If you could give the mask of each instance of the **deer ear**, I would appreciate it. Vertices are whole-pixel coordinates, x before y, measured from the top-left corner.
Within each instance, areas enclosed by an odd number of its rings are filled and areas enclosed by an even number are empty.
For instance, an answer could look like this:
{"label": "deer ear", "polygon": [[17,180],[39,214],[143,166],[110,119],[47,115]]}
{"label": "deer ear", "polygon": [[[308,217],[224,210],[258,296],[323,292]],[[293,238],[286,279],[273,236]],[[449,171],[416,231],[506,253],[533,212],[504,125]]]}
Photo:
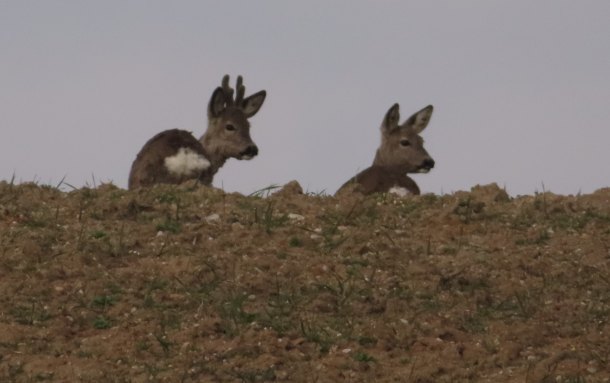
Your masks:
{"label": "deer ear", "polygon": [[226,101],[224,92],[221,87],[217,87],[214,91],[211,97],[208,107],[208,115],[211,117],[217,117],[223,112],[226,107]]}
{"label": "deer ear", "polygon": [[259,110],[262,106],[265,100],[266,96],[266,91],[262,90],[250,96],[243,100],[241,107],[246,117],[249,118],[255,115]]}
{"label": "deer ear", "polygon": [[419,133],[424,130],[427,126],[430,120],[433,110],[433,105],[428,105],[428,106],[419,111],[410,117],[402,126],[407,126],[412,127],[415,132]]}
{"label": "deer ear", "polygon": [[400,104],[396,103],[389,109],[385,116],[381,127],[383,132],[387,133],[391,132],[398,127],[398,123],[400,116],[399,109],[399,105]]}

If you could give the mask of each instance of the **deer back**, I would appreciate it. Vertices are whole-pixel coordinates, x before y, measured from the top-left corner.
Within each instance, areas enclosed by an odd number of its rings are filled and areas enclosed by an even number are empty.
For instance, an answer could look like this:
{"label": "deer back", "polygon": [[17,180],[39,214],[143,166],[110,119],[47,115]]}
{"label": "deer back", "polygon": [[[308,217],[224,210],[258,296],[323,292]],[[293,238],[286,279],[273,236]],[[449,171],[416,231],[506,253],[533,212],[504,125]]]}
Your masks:
{"label": "deer back", "polygon": [[203,179],[210,165],[203,147],[197,139],[189,132],[183,130],[171,129],[160,133],[151,138],[143,147],[138,154],[132,165],[127,188],[132,189],[151,186],[160,183],[176,184],[191,179]]}

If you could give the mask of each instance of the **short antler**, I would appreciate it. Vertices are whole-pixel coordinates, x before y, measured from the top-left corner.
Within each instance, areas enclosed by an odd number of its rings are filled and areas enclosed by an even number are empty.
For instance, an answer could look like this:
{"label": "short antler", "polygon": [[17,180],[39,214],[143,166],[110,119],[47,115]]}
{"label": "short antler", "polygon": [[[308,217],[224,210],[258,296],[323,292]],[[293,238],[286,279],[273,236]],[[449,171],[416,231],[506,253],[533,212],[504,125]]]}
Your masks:
{"label": "short antler", "polygon": [[[230,78],[228,74],[223,77],[221,85],[225,98],[225,102],[228,107],[234,105],[241,108],[244,101],[245,95],[245,87],[243,84],[243,77],[240,75],[237,77],[235,90],[229,86]],[[233,97],[235,91],[235,99]]]}
{"label": "short antler", "polygon": [[243,84],[243,79],[241,75],[237,76],[236,89],[235,105],[239,107],[241,107],[242,104],[244,99],[245,93],[245,87]]}
{"label": "short antler", "polygon": [[234,89],[232,89],[229,85],[230,77],[227,73],[223,78],[221,83],[223,92],[225,96],[225,101],[227,105],[233,105],[234,101],[233,102],[233,97]]}

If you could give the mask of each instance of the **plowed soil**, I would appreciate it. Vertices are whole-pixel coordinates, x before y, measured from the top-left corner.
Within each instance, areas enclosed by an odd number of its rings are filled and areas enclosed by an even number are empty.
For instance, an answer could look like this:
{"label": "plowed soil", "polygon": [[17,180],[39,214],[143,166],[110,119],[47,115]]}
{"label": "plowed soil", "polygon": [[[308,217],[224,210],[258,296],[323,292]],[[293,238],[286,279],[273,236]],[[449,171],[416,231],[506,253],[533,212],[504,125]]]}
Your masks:
{"label": "plowed soil", "polygon": [[250,197],[192,185],[162,186],[131,192],[108,185],[65,192],[46,186],[0,182],[0,382],[414,382],[610,382],[610,188],[589,195],[563,196],[546,193],[512,198],[495,185],[477,186],[468,192],[412,197],[347,195],[336,197],[303,194],[296,182],[273,194],[266,189]]}

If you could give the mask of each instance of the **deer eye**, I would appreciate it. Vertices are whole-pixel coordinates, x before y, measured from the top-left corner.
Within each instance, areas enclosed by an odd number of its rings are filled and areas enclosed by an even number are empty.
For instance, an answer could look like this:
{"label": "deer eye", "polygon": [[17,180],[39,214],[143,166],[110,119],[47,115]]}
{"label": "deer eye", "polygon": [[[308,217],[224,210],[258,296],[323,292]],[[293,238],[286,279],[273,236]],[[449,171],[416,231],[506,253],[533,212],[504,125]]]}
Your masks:
{"label": "deer eye", "polygon": [[404,147],[410,146],[412,144],[409,142],[410,141],[405,139],[400,141],[400,145]]}
{"label": "deer eye", "polygon": [[227,124],[225,127],[226,130],[229,131],[235,131],[235,126],[231,124]]}

